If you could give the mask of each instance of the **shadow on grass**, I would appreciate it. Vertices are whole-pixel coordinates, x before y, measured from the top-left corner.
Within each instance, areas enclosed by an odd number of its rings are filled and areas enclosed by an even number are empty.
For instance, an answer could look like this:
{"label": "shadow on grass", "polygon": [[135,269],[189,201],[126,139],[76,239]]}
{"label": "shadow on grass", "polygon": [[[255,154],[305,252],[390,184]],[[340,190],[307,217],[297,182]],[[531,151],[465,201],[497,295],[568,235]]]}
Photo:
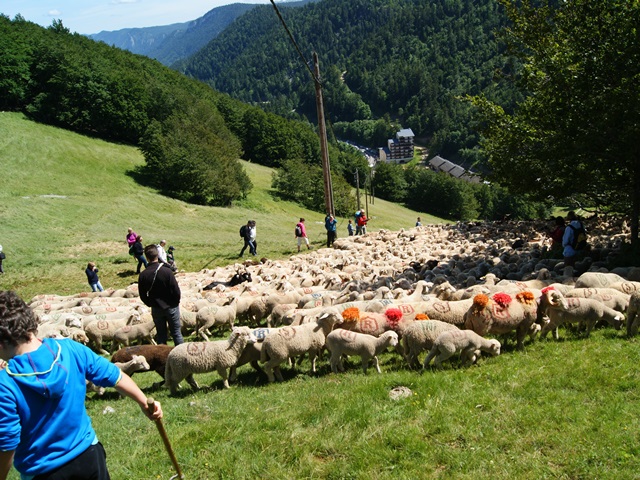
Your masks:
{"label": "shadow on grass", "polygon": [[136,270],[126,270],[117,273],[117,276],[121,278],[126,278],[139,275],[134,271]]}

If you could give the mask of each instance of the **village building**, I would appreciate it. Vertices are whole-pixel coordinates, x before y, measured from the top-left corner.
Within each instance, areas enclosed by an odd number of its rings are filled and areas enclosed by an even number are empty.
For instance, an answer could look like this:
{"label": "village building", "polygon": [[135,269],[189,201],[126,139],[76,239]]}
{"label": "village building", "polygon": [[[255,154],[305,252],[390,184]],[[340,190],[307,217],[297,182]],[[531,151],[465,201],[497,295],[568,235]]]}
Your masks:
{"label": "village building", "polygon": [[395,138],[387,140],[387,146],[379,149],[379,155],[380,161],[399,163],[406,163],[412,160],[414,155],[414,139],[415,135],[409,127],[408,129],[403,129],[397,132]]}

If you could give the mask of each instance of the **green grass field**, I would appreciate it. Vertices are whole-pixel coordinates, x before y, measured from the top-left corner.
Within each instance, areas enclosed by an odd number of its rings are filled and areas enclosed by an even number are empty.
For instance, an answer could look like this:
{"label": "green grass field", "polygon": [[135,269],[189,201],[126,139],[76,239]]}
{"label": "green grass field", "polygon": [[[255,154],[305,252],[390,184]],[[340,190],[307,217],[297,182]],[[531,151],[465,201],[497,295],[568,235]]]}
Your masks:
{"label": "green grass field", "polygon": [[[448,366],[442,371],[411,372],[399,356],[388,352],[381,357],[382,374],[363,375],[356,359],[348,361],[346,374],[331,375],[326,358],[319,362],[319,373],[310,375],[308,360],[294,371],[284,368],[285,382],[271,385],[248,366],[241,367],[239,381],[226,391],[216,373],[195,376],[203,389],[193,393],[184,382],[182,392],[173,398],[166,389],[151,391],[151,384],[160,378],[154,373],[136,374],[133,379],[164,405],[166,429],[186,479],[364,479],[640,479],[639,341],[607,328],[596,330],[588,340],[561,329],[561,339],[528,343],[522,353],[507,347],[499,357],[481,359],[478,365],[464,370]],[[0,113],[0,154],[2,170],[0,241],[7,253],[6,275],[0,277],[0,288],[14,288],[27,299],[38,293],[71,293],[87,290],[84,268],[90,259],[99,263],[104,286],[123,286],[135,281],[134,265],[127,254],[123,236],[130,225],[152,242],[164,238],[177,247],[176,256],[181,268],[191,271],[232,262],[242,244],[236,230],[250,216],[257,220],[261,256],[284,258],[295,250],[292,228],[298,216],[306,216],[315,245],[324,240],[322,216],[273,199],[269,191],[270,169],[245,163],[256,187],[246,202],[231,209],[196,207],[169,199],[138,185],[126,174],[143,160],[134,148],[109,144],[30,122],[16,114]],[[111,392],[86,402],[99,438],[105,446],[113,480],[168,480],[174,473],[155,426],[145,418],[134,403]],[[412,226],[418,213],[376,199],[370,207],[372,226],[393,229]],[[413,396],[391,401],[389,391],[398,385],[411,388]],[[345,221],[341,218],[340,235],[346,233]],[[424,223],[436,221],[421,213]],[[19,479],[14,470],[9,480]]]}
{"label": "green grass field", "polygon": [[[235,262],[242,245],[238,230],[250,218],[257,220],[259,257],[284,258],[295,252],[294,226],[300,217],[305,217],[311,243],[319,247],[325,242],[324,215],[304,209],[295,204],[277,199],[270,188],[272,169],[250,163],[242,162],[255,185],[249,197],[230,209],[192,205],[159,195],[152,189],[135,184],[131,171],[145,160],[135,147],[112,144],[29,121],[17,113],[0,113],[0,156],[2,168],[2,187],[0,191],[0,242],[7,256],[4,265],[6,274],[0,277],[0,288],[15,290],[27,299],[39,293],[71,294],[89,289],[84,272],[88,261],[97,262],[103,287],[121,288],[137,280],[133,258],[128,255],[125,240],[126,228],[131,227],[142,236],[144,243],[157,243],[163,238],[176,248],[176,260],[182,270],[195,271]],[[424,223],[434,223],[442,220],[378,199],[369,202],[370,229],[384,228],[394,230],[413,226],[418,214]],[[347,219],[339,218],[339,237],[347,234]],[[362,195],[361,206],[366,206]]]}

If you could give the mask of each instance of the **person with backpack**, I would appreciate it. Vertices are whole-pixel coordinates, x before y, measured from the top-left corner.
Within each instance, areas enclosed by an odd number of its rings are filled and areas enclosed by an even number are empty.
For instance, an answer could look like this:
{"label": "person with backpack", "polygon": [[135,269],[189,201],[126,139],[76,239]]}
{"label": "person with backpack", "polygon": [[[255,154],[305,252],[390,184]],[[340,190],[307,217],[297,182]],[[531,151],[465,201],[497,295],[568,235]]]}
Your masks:
{"label": "person with backpack", "polygon": [[305,218],[300,218],[300,221],[296,225],[294,232],[297,239],[297,251],[300,252],[300,248],[303,241],[306,243],[307,249],[311,249],[307,235],[305,226],[304,221],[305,223]]}
{"label": "person with backpack", "polygon": [[248,220],[247,224],[242,226],[239,232],[241,237],[244,241],[244,245],[240,252],[239,257],[243,257],[245,251],[248,246],[251,255],[256,256],[257,254],[256,231],[256,222],[253,220]]}
{"label": "person with backpack", "polygon": [[564,261],[565,266],[574,266],[579,252],[585,249],[587,244],[586,240],[587,238],[586,231],[581,221],[579,220],[574,211],[570,211],[567,215],[567,219],[569,223],[565,229],[562,241]]}

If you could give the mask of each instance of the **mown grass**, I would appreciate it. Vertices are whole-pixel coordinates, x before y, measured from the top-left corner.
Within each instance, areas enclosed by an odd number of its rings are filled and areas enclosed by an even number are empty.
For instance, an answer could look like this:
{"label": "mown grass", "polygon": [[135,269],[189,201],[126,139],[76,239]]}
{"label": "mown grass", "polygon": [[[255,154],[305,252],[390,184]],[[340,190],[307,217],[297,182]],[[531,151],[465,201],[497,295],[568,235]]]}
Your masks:
{"label": "mown grass", "polygon": [[[226,479],[596,479],[639,479],[639,341],[604,328],[586,339],[561,330],[562,341],[547,340],[528,345],[521,353],[507,346],[500,357],[484,358],[473,368],[419,372],[409,370],[397,354],[387,353],[381,357],[382,375],[361,373],[357,360],[349,360],[347,374],[332,375],[324,358],[316,375],[310,374],[307,360],[296,371],[284,369],[285,382],[271,385],[248,366],[241,367],[239,381],[226,391],[216,373],[196,376],[203,389],[193,393],[186,385],[174,398],[164,389],[153,391],[150,385],[159,379],[154,372],[134,376],[144,390],[162,402],[167,432],[187,480]],[[126,174],[143,160],[134,148],[105,143],[29,122],[17,114],[1,113],[0,118],[0,150],[4,185],[0,192],[0,240],[7,252],[6,275],[0,278],[0,288],[14,288],[26,298],[39,293],[72,293],[87,289],[83,269],[88,260],[98,261],[105,286],[122,286],[135,281],[134,266],[125,252],[124,233],[130,225],[149,239],[165,238],[177,248],[178,263],[189,271],[233,261],[241,245],[236,231],[248,216],[257,218],[261,255],[285,257],[295,249],[291,231],[298,215],[307,217],[315,245],[323,242],[322,216],[274,199],[269,192],[270,170],[246,163],[256,187],[247,200],[229,210],[191,206],[159,196],[152,190],[139,186]],[[174,471],[156,429],[131,402],[110,393],[88,400],[87,407],[107,454],[113,480],[170,478]],[[370,210],[373,225],[393,229],[413,225],[417,213],[377,200]],[[390,400],[389,390],[404,385],[414,392],[408,399]],[[434,220],[421,213],[424,223]],[[14,470],[8,478],[19,478]]]}
{"label": "mown grass", "polygon": [[[137,280],[134,261],[128,255],[124,239],[127,227],[131,226],[147,242],[157,243],[163,238],[176,248],[176,260],[182,270],[196,271],[234,262],[242,246],[238,231],[240,226],[250,218],[257,220],[259,257],[285,258],[296,251],[293,228],[300,217],[305,217],[310,240],[314,246],[321,246],[326,240],[324,216],[275,197],[270,187],[272,169],[243,161],[255,187],[247,198],[231,208],[219,208],[191,205],[159,195],[154,190],[137,184],[130,174],[144,162],[140,152],[131,146],[116,145],[29,121],[17,113],[0,113],[0,156],[2,168],[2,187],[0,191],[0,242],[7,256],[4,276],[0,276],[0,288],[17,290],[26,299],[40,293],[69,294],[89,289],[84,272],[88,261],[95,261],[99,266],[101,282],[105,287],[121,288]],[[419,214],[425,223],[442,220],[376,198],[369,206],[370,228],[398,229],[413,226]],[[346,235],[347,219],[339,218],[339,236]]]}

